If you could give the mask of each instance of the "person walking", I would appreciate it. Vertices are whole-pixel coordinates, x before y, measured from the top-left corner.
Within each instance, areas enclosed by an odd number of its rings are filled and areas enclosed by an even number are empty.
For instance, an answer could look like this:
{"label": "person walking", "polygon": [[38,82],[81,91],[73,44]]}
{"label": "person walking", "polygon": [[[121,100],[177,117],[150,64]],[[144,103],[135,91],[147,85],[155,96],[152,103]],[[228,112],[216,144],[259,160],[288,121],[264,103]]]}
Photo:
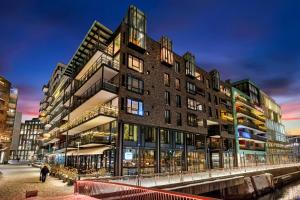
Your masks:
{"label": "person walking", "polygon": [[45,164],[41,170],[40,176],[40,180],[43,182],[45,182],[47,174],[49,173],[49,170],[47,166]]}

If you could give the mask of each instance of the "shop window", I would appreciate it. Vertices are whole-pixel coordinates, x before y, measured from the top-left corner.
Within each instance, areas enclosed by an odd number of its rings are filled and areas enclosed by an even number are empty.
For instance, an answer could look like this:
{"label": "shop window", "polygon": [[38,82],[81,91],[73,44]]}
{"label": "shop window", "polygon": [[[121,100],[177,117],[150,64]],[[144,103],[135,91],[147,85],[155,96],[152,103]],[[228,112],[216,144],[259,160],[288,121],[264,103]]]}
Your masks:
{"label": "shop window", "polygon": [[124,140],[126,141],[130,141],[137,142],[138,130],[138,129],[137,125],[128,124],[124,124]]}
{"label": "shop window", "polygon": [[137,92],[135,93],[143,94],[144,88],[144,82],[141,80],[130,75],[128,75],[127,78],[127,89],[130,91]]}
{"label": "shop window", "polygon": [[140,100],[136,100],[129,98],[127,98],[127,113],[130,113],[131,114],[143,116],[144,114],[143,102]]}
{"label": "shop window", "polygon": [[160,130],[160,142],[163,144],[169,144],[169,135],[170,137],[169,133],[170,134],[169,130],[161,129]]}
{"label": "shop window", "polygon": [[151,127],[145,127],[145,142],[154,143],[156,142],[156,129]]}
{"label": "shop window", "polygon": [[144,64],[143,60],[131,55],[128,55],[128,68],[132,69],[138,72],[143,73],[144,68]]}
{"label": "shop window", "polygon": [[175,132],[175,141],[176,145],[183,145],[184,141],[183,137],[183,133],[181,132]]}

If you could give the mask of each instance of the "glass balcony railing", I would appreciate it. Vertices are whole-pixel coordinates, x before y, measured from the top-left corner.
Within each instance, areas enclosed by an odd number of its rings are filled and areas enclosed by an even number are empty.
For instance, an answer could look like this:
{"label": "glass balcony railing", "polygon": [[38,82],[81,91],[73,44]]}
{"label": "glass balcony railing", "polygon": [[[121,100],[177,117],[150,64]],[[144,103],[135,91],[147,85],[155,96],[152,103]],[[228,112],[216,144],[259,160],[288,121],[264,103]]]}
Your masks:
{"label": "glass balcony railing", "polygon": [[73,120],[67,123],[61,127],[61,131],[63,132],[69,130],[86,122],[98,116],[103,115],[113,117],[117,117],[118,115],[118,108],[116,107],[112,107],[104,105],[99,105],[101,106],[98,106],[84,114],[80,117]]}
{"label": "glass balcony railing", "polygon": [[247,116],[250,116],[251,118],[255,118],[254,119],[264,123],[265,122],[265,118],[261,116],[255,114],[250,111],[247,110],[242,108],[237,108],[236,111],[243,114]]}
{"label": "glass balcony railing", "polygon": [[262,131],[265,131],[265,128],[263,126],[257,125],[249,120],[239,119],[238,120],[238,124],[243,125],[247,127],[248,127]]}

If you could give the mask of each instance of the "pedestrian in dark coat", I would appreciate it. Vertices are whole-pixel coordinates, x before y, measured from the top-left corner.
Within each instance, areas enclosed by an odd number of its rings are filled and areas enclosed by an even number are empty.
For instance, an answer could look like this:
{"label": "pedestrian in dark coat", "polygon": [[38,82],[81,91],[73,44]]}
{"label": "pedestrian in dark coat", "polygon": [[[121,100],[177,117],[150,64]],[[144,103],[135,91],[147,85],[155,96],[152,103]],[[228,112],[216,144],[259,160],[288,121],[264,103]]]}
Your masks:
{"label": "pedestrian in dark coat", "polygon": [[49,173],[49,170],[47,166],[45,165],[41,170],[40,176],[42,177],[40,178],[42,182],[45,182],[47,174]]}

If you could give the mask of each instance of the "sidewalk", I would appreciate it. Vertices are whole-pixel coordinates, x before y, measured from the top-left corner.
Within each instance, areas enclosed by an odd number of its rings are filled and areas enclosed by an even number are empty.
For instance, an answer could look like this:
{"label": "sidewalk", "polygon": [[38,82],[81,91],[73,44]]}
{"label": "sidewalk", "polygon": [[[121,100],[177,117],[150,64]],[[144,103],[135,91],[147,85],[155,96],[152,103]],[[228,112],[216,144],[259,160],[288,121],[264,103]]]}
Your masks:
{"label": "sidewalk", "polygon": [[38,197],[51,197],[67,195],[73,194],[73,186],[68,186],[60,180],[48,176],[45,183],[41,183],[39,180],[40,169],[25,165],[0,165],[0,171],[4,174],[1,176],[0,174],[0,200],[20,200],[25,198],[26,191],[38,190]]}

